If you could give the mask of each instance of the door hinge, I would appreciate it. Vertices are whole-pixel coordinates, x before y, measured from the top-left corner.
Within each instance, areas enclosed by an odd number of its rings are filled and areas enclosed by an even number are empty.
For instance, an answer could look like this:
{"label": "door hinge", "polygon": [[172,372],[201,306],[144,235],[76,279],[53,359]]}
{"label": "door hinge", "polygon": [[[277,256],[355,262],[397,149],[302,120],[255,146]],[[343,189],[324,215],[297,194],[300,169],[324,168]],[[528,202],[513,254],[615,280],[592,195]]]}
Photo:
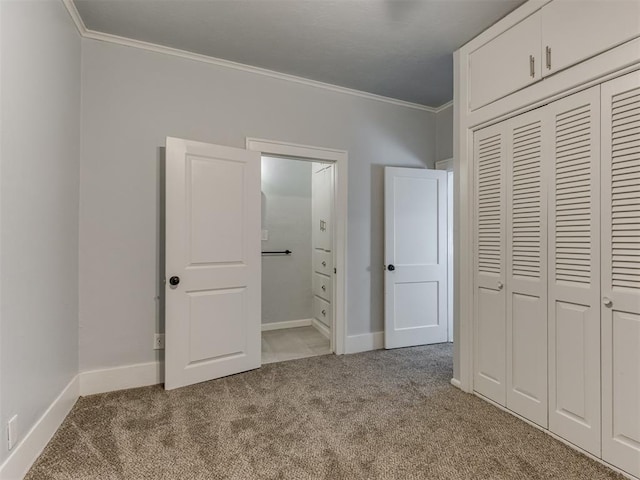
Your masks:
{"label": "door hinge", "polygon": [[334,270],[334,274],[337,274],[337,268],[332,269]]}

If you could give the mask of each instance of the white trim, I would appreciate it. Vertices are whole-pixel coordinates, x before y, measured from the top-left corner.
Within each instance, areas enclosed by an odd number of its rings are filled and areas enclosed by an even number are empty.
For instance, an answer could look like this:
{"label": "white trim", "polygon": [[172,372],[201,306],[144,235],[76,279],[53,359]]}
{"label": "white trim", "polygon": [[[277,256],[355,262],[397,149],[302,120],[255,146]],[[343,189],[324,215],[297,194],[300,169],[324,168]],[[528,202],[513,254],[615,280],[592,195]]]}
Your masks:
{"label": "white trim", "polygon": [[353,96],[409,108],[436,113],[448,107],[451,102],[438,107],[432,107],[415,103],[340,86],[253,66],[218,58],[152,43],[128,38],[87,29],[75,5],[73,0],[62,0],[82,37],[86,38],[120,45],[179,57],[191,60],[269,77]]}
{"label": "white trim", "polygon": [[461,389],[461,384],[459,380],[455,378],[451,378],[450,383],[455,387]]}
{"label": "white trim", "polygon": [[452,172],[453,171],[454,163],[453,158],[451,158],[442,160],[436,162],[435,167],[436,170],[443,170]]}
{"label": "white trim", "polygon": [[453,106],[453,100],[450,101],[434,109],[434,113],[439,113],[447,109],[448,108]]}
{"label": "white trim", "polygon": [[522,421],[546,434],[574,450],[584,455],[602,465],[614,471],[631,480],[640,480],[640,478],[634,476],[623,470],[622,470],[585,450],[584,450],[579,447],[547,429],[542,427],[490,399],[474,391],[473,394],[482,400],[487,402],[501,410],[512,415]]}
{"label": "white trim", "polygon": [[58,429],[75,404],[79,396],[79,379],[77,374],[62,391],[35,424],[12,451],[10,455],[0,467],[0,479],[9,480],[22,479],[26,474]]}
{"label": "white trim", "polygon": [[268,331],[284,329],[301,327],[308,326],[312,326],[312,318],[302,319],[285,321],[265,323],[261,323],[261,331]]}
{"label": "white trim", "polygon": [[311,319],[311,325],[322,334],[327,338],[330,339],[331,337],[331,332],[329,327],[316,318]]}
{"label": "white trim", "polygon": [[87,33],[86,27],[77,9],[73,0],[62,0],[62,1],[73,21],[80,35],[84,37]]}
{"label": "white trim", "polygon": [[334,190],[336,219],[335,226],[335,255],[334,262],[337,272],[335,276],[335,299],[332,303],[335,311],[332,333],[334,350],[337,355],[347,353],[345,348],[347,327],[346,307],[347,291],[347,218],[348,206],[347,202],[348,182],[348,151],[338,150],[263,139],[251,138],[247,137],[246,142],[247,150],[258,151],[265,155],[271,155],[332,162],[336,164],[336,186]]}
{"label": "white trim", "polygon": [[83,396],[113,391],[160,384],[164,382],[163,365],[159,362],[150,362],[146,363],[129,365],[83,372],[80,373],[80,395]]}
{"label": "white trim", "polygon": [[351,335],[346,338],[346,353],[350,354],[381,349],[384,347],[384,331],[370,333],[357,335]]}

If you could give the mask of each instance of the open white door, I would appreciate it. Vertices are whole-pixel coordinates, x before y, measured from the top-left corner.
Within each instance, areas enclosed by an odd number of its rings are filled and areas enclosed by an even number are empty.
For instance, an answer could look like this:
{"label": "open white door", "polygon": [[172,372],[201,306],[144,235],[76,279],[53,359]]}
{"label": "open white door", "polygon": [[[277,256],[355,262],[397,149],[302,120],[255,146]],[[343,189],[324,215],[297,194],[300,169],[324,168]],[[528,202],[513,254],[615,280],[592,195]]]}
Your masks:
{"label": "open white door", "polygon": [[385,349],[446,342],[448,338],[447,295],[447,171],[406,168],[385,167]]}
{"label": "open white door", "polygon": [[167,137],[166,148],[166,272],[165,303],[166,325],[165,366],[165,386],[168,390],[260,367],[261,357],[260,330],[261,286],[260,239],[260,167],[260,153]]}

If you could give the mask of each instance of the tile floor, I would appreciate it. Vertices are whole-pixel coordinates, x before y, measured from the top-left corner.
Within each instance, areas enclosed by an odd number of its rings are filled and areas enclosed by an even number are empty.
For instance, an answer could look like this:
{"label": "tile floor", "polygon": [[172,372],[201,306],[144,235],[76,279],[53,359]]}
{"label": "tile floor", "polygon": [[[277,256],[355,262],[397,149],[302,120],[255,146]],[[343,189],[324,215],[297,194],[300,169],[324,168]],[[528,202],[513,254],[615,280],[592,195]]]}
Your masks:
{"label": "tile floor", "polygon": [[265,364],[314,356],[327,354],[331,353],[329,339],[312,326],[266,331],[262,332],[262,363]]}

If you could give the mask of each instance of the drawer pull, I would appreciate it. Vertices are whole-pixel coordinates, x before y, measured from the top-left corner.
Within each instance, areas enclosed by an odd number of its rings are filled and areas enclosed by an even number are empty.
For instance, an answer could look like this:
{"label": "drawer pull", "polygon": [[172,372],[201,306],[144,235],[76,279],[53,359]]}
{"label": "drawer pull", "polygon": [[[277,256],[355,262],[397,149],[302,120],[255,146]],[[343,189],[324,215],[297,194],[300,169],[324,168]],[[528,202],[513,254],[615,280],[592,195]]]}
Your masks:
{"label": "drawer pull", "polygon": [[535,59],[533,55],[530,55],[530,76],[533,78],[535,78]]}
{"label": "drawer pull", "polygon": [[326,317],[326,310],[322,309],[324,310],[321,311],[322,315]]}

